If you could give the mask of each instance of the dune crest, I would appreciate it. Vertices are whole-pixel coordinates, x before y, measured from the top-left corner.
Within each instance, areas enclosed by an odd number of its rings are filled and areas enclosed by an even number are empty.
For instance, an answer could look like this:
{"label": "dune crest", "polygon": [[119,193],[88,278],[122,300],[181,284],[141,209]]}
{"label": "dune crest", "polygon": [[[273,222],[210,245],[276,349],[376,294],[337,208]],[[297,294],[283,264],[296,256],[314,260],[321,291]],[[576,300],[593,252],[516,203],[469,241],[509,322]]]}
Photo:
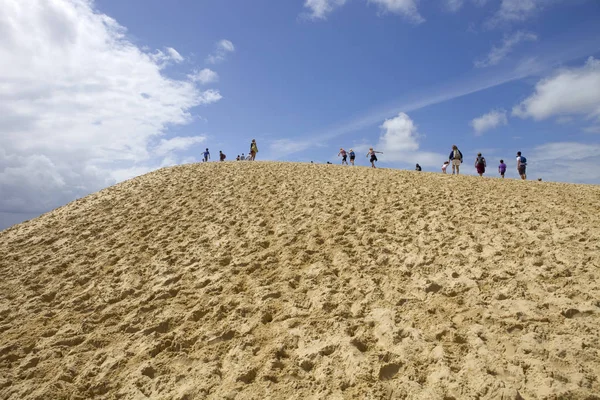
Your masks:
{"label": "dune crest", "polygon": [[600,392],[600,342],[597,335],[600,324],[600,187],[493,179],[380,169],[287,163],[235,162],[186,165],[159,170],[104,190],[0,233],[0,399],[142,399],[146,398],[193,399],[520,399],[591,399]]}

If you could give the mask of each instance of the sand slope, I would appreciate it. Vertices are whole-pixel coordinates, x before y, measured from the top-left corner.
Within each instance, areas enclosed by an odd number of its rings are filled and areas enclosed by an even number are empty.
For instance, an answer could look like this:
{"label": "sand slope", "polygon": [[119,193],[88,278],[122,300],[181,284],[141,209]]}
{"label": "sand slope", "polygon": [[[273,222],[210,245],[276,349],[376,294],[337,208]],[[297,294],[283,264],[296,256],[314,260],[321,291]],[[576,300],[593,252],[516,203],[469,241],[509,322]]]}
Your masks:
{"label": "sand slope", "polygon": [[326,165],[236,162],[189,165],[160,170],[110,188],[0,233],[0,398],[5,399],[323,399],[597,399],[600,392],[600,288],[600,187],[493,179]]}

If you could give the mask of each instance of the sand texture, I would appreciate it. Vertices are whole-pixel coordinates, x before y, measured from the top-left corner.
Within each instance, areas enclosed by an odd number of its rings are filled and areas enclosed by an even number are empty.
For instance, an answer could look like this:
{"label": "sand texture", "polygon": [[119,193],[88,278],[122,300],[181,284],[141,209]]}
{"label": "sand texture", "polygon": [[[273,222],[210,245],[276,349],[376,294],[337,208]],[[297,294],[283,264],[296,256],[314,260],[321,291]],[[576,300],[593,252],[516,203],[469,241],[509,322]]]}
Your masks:
{"label": "sand texture", "polygon": [[600,399],[600,187],[497,179],[354,167],[284,163],[216,162],[163,169],[106,189],[0,233],[0,399],[467,399]]}

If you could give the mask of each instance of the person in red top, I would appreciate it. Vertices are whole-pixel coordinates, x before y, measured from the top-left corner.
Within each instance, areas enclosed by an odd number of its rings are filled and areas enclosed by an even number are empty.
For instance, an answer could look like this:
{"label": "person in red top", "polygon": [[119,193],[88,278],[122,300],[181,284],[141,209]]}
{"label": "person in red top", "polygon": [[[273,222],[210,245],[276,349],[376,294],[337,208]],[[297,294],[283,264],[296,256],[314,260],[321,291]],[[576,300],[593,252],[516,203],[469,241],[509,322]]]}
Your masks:
{"label": "person in red top", "polygon": [[341,154],[342,158],[342,165],[344,165],[344,164],[348,165],[347,158],[347,152],[342,148],[340,148],[340,152],[338,154],[338,158]]}
{"label": "person in red top", "polygon": [[477,157],[475,161],[475,167],[479,176],[483,176],[485,172],[486,165],[486,161],[484,157],[483,158],[482,153],[478,153]]}

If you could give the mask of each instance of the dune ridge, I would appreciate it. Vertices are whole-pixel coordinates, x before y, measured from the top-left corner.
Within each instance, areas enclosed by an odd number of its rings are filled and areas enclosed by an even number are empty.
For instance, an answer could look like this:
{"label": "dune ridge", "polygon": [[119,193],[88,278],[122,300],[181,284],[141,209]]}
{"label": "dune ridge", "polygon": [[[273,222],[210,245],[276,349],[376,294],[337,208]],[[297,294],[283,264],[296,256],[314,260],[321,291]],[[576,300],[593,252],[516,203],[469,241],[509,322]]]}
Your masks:
{"label": "dune ridge", "polygon": [[597,399],[600,392],[600,316],[600,186],[493,179],[357,167],[266,162],[227,162],[186,165],[162,169],[90,195],[35,219],[0,232],[0,398],[7,399],[441,399]]}

